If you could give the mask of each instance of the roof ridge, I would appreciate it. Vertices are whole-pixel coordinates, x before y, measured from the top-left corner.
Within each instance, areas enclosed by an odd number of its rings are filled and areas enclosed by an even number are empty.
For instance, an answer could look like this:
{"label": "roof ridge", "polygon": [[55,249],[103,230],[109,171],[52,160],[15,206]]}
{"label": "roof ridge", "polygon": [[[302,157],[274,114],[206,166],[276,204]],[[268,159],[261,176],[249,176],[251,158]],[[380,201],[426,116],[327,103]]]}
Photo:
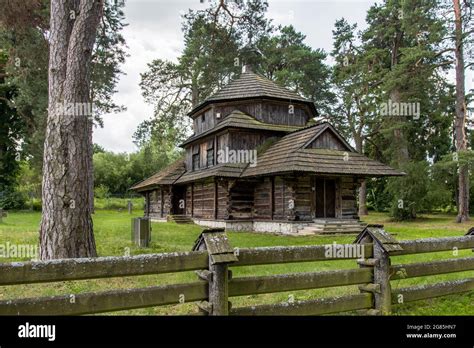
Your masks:
{"label": "roof ridge", "polygon": [[289,132],[287,135],[293,134],[297,132],[303,131],[309,129],[313,127],[320,126],[326,123],[330,125],[331,124],[327,121],[320,121],[322,122],[317,122],[317,123],[305,126],[302,127],[302,128]]}

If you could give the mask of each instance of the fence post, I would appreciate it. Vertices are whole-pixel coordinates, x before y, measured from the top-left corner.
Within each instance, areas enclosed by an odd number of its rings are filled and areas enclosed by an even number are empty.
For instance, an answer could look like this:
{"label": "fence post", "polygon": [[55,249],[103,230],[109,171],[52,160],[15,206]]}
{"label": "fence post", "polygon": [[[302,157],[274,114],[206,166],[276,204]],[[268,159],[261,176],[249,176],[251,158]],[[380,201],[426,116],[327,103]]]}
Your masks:
{"label": "fence post", "polygon": [[193,250],[207,250],[209,254],[209,270],[197,271],[198,277],[209,282],[209,301],[201,303],[199,306],[201,310],[207,312],[208,315],[219,316],[225,316],[229,314],[230,306],[228,299],[228,285],[231,277],[231,273],[228,268],[228,264],[238,261],[230,244],[227,236],[223,228],[217,228],[213,229],[207,229],[203,231],[194,244]]}
{"label": "fence post", "polygon": [[389,255],[378,242],[373,242],[373,251],[374,257],[377,261],[374,267],[374,284],[378,284],[380,287],[379,292],[374,293],[375,308],[381,315],[386,315],[391,313],[391,295],[390,272],[390,264],[391,264]]}
{"label": "fence post", "polygon": [[212,309],[210,315],[229,315],[228,286],[228,264],[216,264],[214,265],[210,265],[209,270],[212,275],[211,280],[209,283],[209,302]]}
{"label": "fence post", "polygon": [[392,297],[390,279],[391,276],[390,271],[391,265],[390,252],[394,251],[403,250],[396,239],[383,229],[383,225],[368,225],[359,235],[354,243],[363,244],[373,243],[373,258],[360,260],[358,264],[362,267],[373,267],[373,283],[364,286],[360,286],[359,289],[364,292],[369,292],[373,293],[374,299],[374,310],[368,313],[379,315],[387,315],[391,313],[391,309]]}

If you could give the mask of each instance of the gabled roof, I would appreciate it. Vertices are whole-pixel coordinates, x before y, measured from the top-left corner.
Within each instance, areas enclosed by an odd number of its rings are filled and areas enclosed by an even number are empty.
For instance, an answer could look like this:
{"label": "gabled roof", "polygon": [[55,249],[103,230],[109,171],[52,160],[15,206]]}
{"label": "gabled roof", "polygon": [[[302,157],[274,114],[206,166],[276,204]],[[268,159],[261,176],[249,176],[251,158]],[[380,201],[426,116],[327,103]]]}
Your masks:
{"label": "gabled roof", "polygon": [[170,165],[161,170],[154,174],[150,177],[138,183],[131,187],[132,190],[141,191],[147,190],[160,185],[170,185],[174,183],[179,177],[185,173],[185,163],[183,158],[181,158]]}
{"label": "gabled roof", "polygon": [[299,102],[307,104],[316,115],[316,109],[314,103],[283,87],[265,77],[250,71],[241,73],[240,77],[230,82],[216,93],[192,109],[189,113],[190,116],[210,103],[232,100],[240,100],[252,98],[268,98]]}
{"label": "gabled roof", "polygon": [[196,140],[207,136],[215,133],[223,129],[228,128],[250,129],[263,130],[273,131],[280,132],[284,132],[288,133],[303,128],[300,126],[292,126],[264,123],[247,114],[243,112],[235,109],[232,113],[224,117],[217,125],[210,129],[206,131],[196,135],[194,135],[189,138],[180,145],[182,147],[186,145],[191,143]]}
{"label": "gabled roof", "polygon": [[326,122],[324,122],[320,123],[321,127],[315,133],[312,138],[303,145],[303,148],[306,148],[318,138],[326,131],[327,131],[331,132],[334,137],[349,151],[353,152],[357,152],[339,133],[330,123]]}
{"label": "gabled roof", "polygon": [[355,175],[366,176],[397,176],[405,174],[386,165],[358,153],[350,147],[351,150],[345,151],[328,149],[306,148],[307,145],[313,141],[326,130],[330,130],[338,134],[332,126],[326,122],[291,133],[283,137],[257,158],[257,165],[253,167],[248,166],[241,176],[246,177],[292,172],[307,172],[321,174]]}

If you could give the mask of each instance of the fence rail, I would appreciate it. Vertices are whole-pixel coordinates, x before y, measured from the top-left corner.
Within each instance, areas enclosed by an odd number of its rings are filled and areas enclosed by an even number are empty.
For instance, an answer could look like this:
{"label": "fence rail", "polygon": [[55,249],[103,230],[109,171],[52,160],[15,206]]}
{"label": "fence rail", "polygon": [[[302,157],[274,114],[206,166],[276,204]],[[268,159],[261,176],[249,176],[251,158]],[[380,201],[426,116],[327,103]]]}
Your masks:
{"label": "fence rail", "polygon": [[179,272],[203,269],[208,267],[208,253],[205,251],[161,254],[154,254],[124,257],[105,257],[77,259],[67,259],[47,261],[23,262],[17,262],[5,264],[0,263],[0,285],[22,284],[91,279],[144,275]]}
{"label": "fence rail", "polygon": [[[363,252],[363,260],[357,254],[327,255],[327,245],[249,248],[235,249],[230,247],[225,231],[205,230],[191,252],[145,255],[125,257],[108,257],[27,262],[0,263],[0,286],[147,275],[191,271],[197,271],[199,279],[193,282],[134,289],[125,289],[45,297],[6,300],[0,301],[0,315],[82,315],[199,301],[200,314],[219,315],[318,315],[368,309],[368,314],[390,314],[392,305],[460,293],[474,290],[474,278],[396,289],[391,289],[391,281],[395,280],[474,270],[474,257],[462,257],[426,262],[391,265],[392,256],[474,248],[474,235],[433,239],[422,239],[398,242],[380,227],[368,226],[355,241]],[[358,285],[361,293],[341,296],[300,301],[232,308],[228,299],[232,297],[343,286]],[[313,272],[241,277],[233,278],[229,267],[337,260],[357,260],[358,268]],[[349,250],[356,244],[345,244],[339,247]]]}

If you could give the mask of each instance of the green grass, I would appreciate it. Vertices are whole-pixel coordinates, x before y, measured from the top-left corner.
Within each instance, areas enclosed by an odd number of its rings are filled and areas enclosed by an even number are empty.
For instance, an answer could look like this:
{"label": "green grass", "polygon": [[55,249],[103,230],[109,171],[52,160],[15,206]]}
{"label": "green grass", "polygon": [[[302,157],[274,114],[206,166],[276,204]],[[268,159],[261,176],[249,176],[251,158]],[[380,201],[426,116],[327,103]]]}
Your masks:
{"label": "green grass", "polygon": [[[144,253],[157,253],[179,251],[189,251],[203,227],[194,225],[180,225],[169,223],[153,223],[152,242],[150,248],[138,249],[130,241],[130,221],[132,217],[141,216],[138,207],[131,216],[126,211],[98,210],[94,216],[94,229],[99,256],[124,255],[128,250],[133,255]],[[134,288],[164,284],[193,281],[197,279],[193,271],[174,274],[63,282],[0,287],[0,300],[5,299],[79,293],[124,288]],[[426,215],[412,222],[391,222],[385,214],[372,213],[363,220],[369,223],[380,223],[399,240],[434,237],[463,236],[471,225],[454,223],[454,216],[444,214]],[[417,302],[395,307],[393,315],[474,315],[474,292]],[[351,243],[356,236],[303,236],[299,237],[241,232],[228,232],[231,243],[234,247],[243,247],[327,244],[335,241],[339,243]],[[0,243],[32,244],[36,245],[38,241],[38,227],[41,216],[39,212],[11,212],[0,224]],[[234,277],[299,272],[311,272],[325,270],[357,267],[355,260],[338,260],[261,266],[237,267],[233,269]],[[237,297],[232,299],[233,307],[287,301],[290,294],[298,300],[355,293],[359,293],[356,286],[342,287]],[[474,276],[474,271],[408,279],[391,282],[393,288],[465,278]],[[112,314],[183,314],[197,312],[195,304],[189,304],[165,306],[119,312]],[[451,252],[443,252],[393,257],[392,264],[428,261],[447,258],[472,256],[472,250],[464,250],[454,257]],[[21,261],[21,259],[5,259],[1,262]]]}

